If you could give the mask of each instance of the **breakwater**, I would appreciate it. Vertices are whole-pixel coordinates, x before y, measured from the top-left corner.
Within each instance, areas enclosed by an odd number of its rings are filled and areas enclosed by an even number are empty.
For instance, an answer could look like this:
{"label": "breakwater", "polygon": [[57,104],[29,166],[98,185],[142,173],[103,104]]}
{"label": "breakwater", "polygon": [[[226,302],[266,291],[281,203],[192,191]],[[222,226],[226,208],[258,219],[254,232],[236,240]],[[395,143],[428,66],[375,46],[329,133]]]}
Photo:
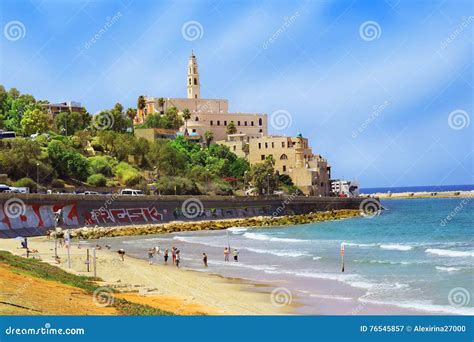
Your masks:
{"label": "breakwater", "polygon": [[0,237],[5,238],[20,236],[27,236],[44,235],[49,229],[54,228],[55,212],[61,212],[62,227],[68,228],[91,227],[132,226],[157,224],[175,221],[190,221],[217,220],[239,218],[248,218],[260,216],[276,217],[298,215],[320,212],[349,209],[358,209],[364,198],[307,197],[303,196],[286,196],[250,197],[224,196],[121,196],[115,194],[109,195],[80,195],[2,194],[0,196]]}

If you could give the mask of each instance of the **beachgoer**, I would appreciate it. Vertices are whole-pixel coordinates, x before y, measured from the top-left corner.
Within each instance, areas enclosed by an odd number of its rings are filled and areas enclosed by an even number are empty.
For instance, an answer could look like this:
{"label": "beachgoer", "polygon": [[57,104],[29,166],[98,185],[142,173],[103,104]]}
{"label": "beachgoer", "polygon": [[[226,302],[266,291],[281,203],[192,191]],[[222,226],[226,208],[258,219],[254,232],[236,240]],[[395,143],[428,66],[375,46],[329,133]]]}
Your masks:
{"label": "beachgoer", "polygon": [[105,246],[109,251],[111,248],[111,246],[109,245],[105,245]]}
{"label": "beachgoer", "polygon": [[176,261],[176,265],[179,269],[180,257],[180,252],[178,249],[176,252],[176,257],[175,255]]}
{"label": "beachgoer", "polygon": [[153,263],[154,249],[149,249],[148,252],[148,260],[150,265],[154,264]]}
{"label": "beachgoer", "polygon": [[172,253],[172,257],[173,265],[176,261],[176,249],[173,245],[171,252]]}
{"label": "beachgoer", "polygon": [[203,253],[203,262],[205,267],[208,267],[208,258],[206,253]]}
{"label": "beachgoer", "polygon": [[169,255],[168,250],[169,249],[165,249],[164,254],[164,261],[166,265],[168,260],[168,253]]}
{"label": "beachgoer", "polygon": [[225,246],[224,253],[224,261],[228,262],[229,260],[229,256],[230,252],[229,254],[229,249],[226,247]]}
{"label": "beachgoer", "polygon": [[239,253],[236,248],[235,250],[234,248],[233,253],[234,262],[235,261],[237,262],[238,261],[238,257]]}
{"label": "beachgoer", "polygon": [[160,255],[160,247],[159,246],[155,246],[154,248],[154,252],[158,255]]}
{"label": "beachgoer", "polygon": [[124,249],[120,249],[116,252],[121,256],[121,260],[124,261],[125,250]]}

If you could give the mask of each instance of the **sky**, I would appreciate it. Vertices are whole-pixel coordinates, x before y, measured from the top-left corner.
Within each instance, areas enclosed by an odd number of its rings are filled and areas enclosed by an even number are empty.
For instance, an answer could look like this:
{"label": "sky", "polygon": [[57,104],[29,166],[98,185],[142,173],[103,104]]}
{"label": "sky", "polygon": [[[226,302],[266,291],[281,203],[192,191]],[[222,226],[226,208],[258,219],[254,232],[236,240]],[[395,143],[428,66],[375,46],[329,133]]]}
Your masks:
{"label": "sky", "polygon": [[327,158],[331,166],[333,178],[357,179],[363,188],[394,186],[474,184],[473,126],[473,52],[474,10],[471,0],[419,1],[415,0],[341,1],[237,1],[219,0],[173,1],[127,0],[115,1],[3,0],[0,4],[0,22],[3,34],[0,38],[0,84],[51,102],[80,101],[92,114],[121,102],[126,107],[135,107],[138,95],[161,97],[186,97],[186,62],[192,50],[197,55],[200,70],[201,98],[228,98],[231,112],[268,113],[270,133],[277,135],[295,135],[299,133],[310,139],[313,152]]}

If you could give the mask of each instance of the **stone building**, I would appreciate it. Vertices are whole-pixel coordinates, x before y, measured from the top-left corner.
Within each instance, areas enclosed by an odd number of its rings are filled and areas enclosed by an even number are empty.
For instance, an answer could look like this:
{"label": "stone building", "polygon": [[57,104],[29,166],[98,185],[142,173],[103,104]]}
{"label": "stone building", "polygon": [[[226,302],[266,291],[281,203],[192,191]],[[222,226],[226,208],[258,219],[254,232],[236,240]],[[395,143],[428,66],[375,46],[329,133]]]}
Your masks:
{"label": "stone building", "polygon": [[[228,100],[224,99],[204,99],[200,97],[200,79],[198,65],[196,57],[193,52],[189,59],[187,69],[187,98],[167,98],[145,97],[145,108],[142,110],[138,109],[134,124],[139,124],[143,123],[147,115],[151,113],[165,112],[169,107],[176,107],[181,114],[184,109],[189,109],[191,114],[191,118],[188,122],[187,127],[189,133],[194,133],[202,137],[206,131],[212,132],[214,136],[214,140],[223,140],[227,138],[226,127],[230,122],[234,122],[237,132],[256,137],[267,135],[267,115],[259,113],[235,113],[229,112]],[[180,129],[184,133],[184,126]]]}

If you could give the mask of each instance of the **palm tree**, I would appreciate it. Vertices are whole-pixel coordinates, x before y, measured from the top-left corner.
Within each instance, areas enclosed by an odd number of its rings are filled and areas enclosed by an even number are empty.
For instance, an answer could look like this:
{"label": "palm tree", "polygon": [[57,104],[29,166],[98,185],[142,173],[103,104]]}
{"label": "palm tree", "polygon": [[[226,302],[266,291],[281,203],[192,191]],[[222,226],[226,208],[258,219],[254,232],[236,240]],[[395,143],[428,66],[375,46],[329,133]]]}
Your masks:
{"label": "palm tree", "polygon": [[207,148],[209,148],[210,144],[214,137],[213,132],[209,131],[206,131],[204,134],[205,139]]}
{"label": "palm tree", "polygon": [[185,134],[187,134],[187,123],[190,118],[191,118],[191,114],[189,109],[185,108],[183,111],[183,118],[185,121]]}
{"label": "palm tree", "polygon": [[164,106],[165,102],[164,98],[160,97],[158,100],[158,106],[161,107],[161,112],[159,113],[163,114],[164,112]]}
{"label": "palm tree", "polygon": [[134,121],[136,117],[137,113],[137,111],[133,108],[128,108],[126,111],[127,118],[128,117],[131,121],[132,125],[132,129],[134,129]]}
{"label": "palm tree", "polygon": [[144,110],[146,106],[146,102],[144,96],[142,95],[141,94],[138,98],[137,102],[137,106],[138,110],[142,113],[142,118],[143,116],[143,110]]}
{"label": "palm tree", "polygon": [[230,121],[226,128],[226,132],[228,135],[235,134],[237,131],[237,127],[236,129],[235,125],[233,121]]}

